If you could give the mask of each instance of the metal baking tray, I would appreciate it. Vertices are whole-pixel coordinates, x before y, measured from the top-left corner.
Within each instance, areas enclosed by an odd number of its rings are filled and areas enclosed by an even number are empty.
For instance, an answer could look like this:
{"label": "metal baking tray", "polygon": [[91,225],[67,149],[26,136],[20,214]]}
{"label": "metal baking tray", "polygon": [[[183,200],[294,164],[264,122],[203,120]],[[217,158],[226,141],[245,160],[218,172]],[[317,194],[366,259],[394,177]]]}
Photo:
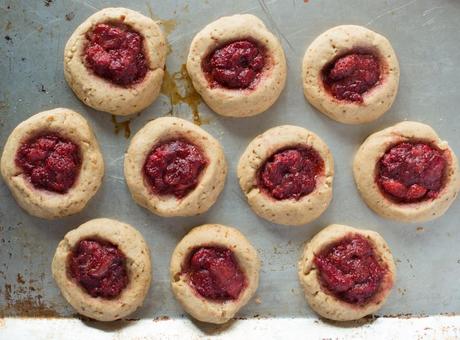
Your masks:
{"label": "metal baking tray", "polygon": [[[151,247],[154,270],[154,280],[144,305],[129,318],[144,329],[169,328],[146,320],[166,320],[179,329],[201,332],[204,325],[189,321],[170,291],[168,267],[173,249],[182,236],[193,227],[210,221],[238,227],[258,249],[263,264],[256,298],[238,313],[241,334],[261,327],[266,331],[286,326],[280,320],[299,319],[317,330],[330,324],[317,318],[305,301],[297,277],[297,263],[303,243],[328,224],[339,223],[376,230],[388,241],[396,260],[398,275],[393,293],[378,315],[387,317],[408,316],[408,321],[420,316],[460,313],[460,261],[458,224],[460,200],[455,202],[445,215],[430,223],[404,224],[382,219],[367,208],[359,196],[353,181],[351,164],[357,147],[370,133],[404,120],[415,120],[430,124],[460,156],[458,106],[460,91],[458,86],[460,51],[459,35],[460,1],[454,0],[300,0],[168,1],[150,0],[116,1],[94,0],[0,0],[0,145],[4,145],[9,134],[16,125],[36,112],[56,107],[67,107],[82,113],[90,122],[102,147],[106,168],[103,185],[89,205],[80,214],[54,221],[48,221],[30,216],[19,208],[3,181],[0,181],[0,317],[0,338],[10,334],[21,334],[35,325],[31,321],[21,322],[25,317],[50,318],[41,321],[54,326],[60,319],[78,317],[61,295],[51,276],[50,263],[58,243],[69,230],[92,218],[107,217],[127,222],[139,229]],[[167,60],[167,74],[161,96],[153,105],[132,119],[116,119],[107,114],[95,111],[80,102],[66,84],[63,75],[63,48],[74,29],[92,13],[109,6],[125,6],[158,20],[167,35],[170,51]],[[131,136],[150,120],[167,115],[178,116],[198,123],[222,142],[229,165],[229,172],[225,188],[216,204],[205,214],[189,218],[161,218],[138,206],[130,197],[123,175],[123,157]],[[219,17],[238,13],[251,13],[259,16],[282,43],[288,62],[287,86],[276,104],[266,112],[255,117],[242,119],[223,118],[212,112],[195,93],[183,68],[192,38],[203,26]],[[304,98],[301,82],[301,60],[307,47],[316,36],[329,28],[341,24],[358,24],[379,32],[390,40],[399,58],[401,73],[399,93],[392,109],[376,122],[358,126],[349,126],[334,122],[312,108]],[[239,157],[250,140],[267,129],[282,124],[292,124],[305,127],[316,133],[329,145],[335,160],[334,196],[330,207],[317,221],[301,227],[288,227],[272,224],[257,217],[248,206],[237,182],[236,168]],[[458,332],[459,319],[453,315],[442,322]],[[270,321],[261,326],[247,327],[254,319]],[[402,328],[413,327],[395,318],[394,324]],[[345,328],[339,328],[339,334],[353,334]],[[81,330],[88,328],[79,323],[71,326]],[[231,330],[223,330],[221,334],[231,334]],[[379,327],[369,326],[377,332]]]}

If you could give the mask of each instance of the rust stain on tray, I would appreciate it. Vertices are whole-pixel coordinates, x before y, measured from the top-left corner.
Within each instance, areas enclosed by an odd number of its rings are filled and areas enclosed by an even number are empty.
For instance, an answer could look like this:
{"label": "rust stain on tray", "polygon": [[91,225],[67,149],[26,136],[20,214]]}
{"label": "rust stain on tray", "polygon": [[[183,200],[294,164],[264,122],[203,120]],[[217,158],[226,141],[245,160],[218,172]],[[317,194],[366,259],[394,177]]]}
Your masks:
{"label": "rust stain on tray", "polygon": [[[31,296],[29,288],[25,290],[29,292],[23,296],[17,296],[14,291],[11,284],[5,284],[4,289],[4,296],[6,304],[0,311],[0,317],[10,317],[14,316],[21,317],[58,317],[59,315],[56,311],[44,302],[42,295]],[[23,282],[22,277],[19,281]]]}

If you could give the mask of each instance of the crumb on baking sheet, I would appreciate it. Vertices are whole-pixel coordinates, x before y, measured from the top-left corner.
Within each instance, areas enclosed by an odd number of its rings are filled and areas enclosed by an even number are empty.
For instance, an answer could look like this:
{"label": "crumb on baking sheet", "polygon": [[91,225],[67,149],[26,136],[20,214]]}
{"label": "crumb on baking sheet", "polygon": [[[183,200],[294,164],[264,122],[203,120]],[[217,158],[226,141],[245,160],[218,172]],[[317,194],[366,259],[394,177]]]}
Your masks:
{"label": "crumb on baking sheet", "polygon": [[73,20],[74,16],[75,18],[75,14],[72,10],[72,12],[70,12],[66,14],[65,13],[65,17],[66,21],[70,21]]}

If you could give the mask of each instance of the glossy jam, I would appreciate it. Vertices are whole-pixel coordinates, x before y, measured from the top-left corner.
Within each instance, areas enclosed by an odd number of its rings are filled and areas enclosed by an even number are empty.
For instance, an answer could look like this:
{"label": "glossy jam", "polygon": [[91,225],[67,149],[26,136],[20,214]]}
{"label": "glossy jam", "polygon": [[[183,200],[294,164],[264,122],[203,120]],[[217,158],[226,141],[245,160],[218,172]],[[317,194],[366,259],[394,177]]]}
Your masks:
{"label": "glossy jam", "polygon": [[97,24],[94,29],[87,34],[88,43],[85,50],[85,56],[86,64],[99,76],[105,79],[109,80],[115,84],[125,86],[133,84],[143,79],[148,70],[148,64],[143,51],[143,38],[136,32],[124,25]]}
{"label": "glossy jam", "polygon": [[85,289],[87,293],[94,297],[100,297],[108,299],[113,299],[120,295],[123,290],[128,284],[129,280],[126,265],[126,257],[116,246],[106,241],[91,239],[84,239],[79,242],[69,256],[69,270],[70,276],[74,279]]}
{"label": "glossy jam", "polygon": [[381,190],[391,198],[396,201],[404,203],[409,203],[436,198],[443,186],[447,164],[446,160],[441,151],[426,143],[419,142],[415,143],[401,143],[391,147],[380,160],[378,164],[378,171],[376,180]]}
{"label": "glossy jam", "polygon": [[203,61],[203,68],[212,86],[220,85],[220,86],[231,89],[240,89],[253,88],[257,82],[264,67],[265,63],[264,51],[255,43],[248,40],[242,40],[229,43],[215,50]]}
{"label": "glossy jam", "polygon": [[318,274],[321,284],[332,294],[343,301],[354,304],[362,304],[367,302],[378,292],[386,272],[386,269],[378,261],[372,246],[366,238],[360,235],[356,234],[348,236],[325,249],[315,256],[314,263],[318,270]]}
{"label": "glossy jam", "polygon": [[219,300],[236,300],[245,286],[245,277],[238,264],[231,250],[226,248],[214,247],[201,247],[192,252],[186,271],[188,274],[190,285],[196,290],[198,294],[208,299]]}
{"label": "glossy jam", "polygon": [[153,192],[160,195],[173,195],[177,198],[181,198],[185,196],[197,186],[199,180],[199,176],[207,165],[207,161],[199,149],[194,145],[182,140],[176,140],[167,142],[155,147],[148,156],[143,167],[144,174]]}
{"label": "glossy jam", "polygon": [[324,171],[324,162],[321,157],[314,149],[308,148],[290,148],[278,152],[271,156],[260,169],[258,177],[259,186],[272,197],[278,200],[289,199],[299,199],[304,196],[309,194],[315,189],[317,179]]}
{"label": "glossy jam", "polygon": [[324,68],[322,73],[324,86],[336,99],[359,103],[363,102],[363,95],[378,84],[381,74],[381,65],[378,57],[372,54],[360,53],[351,53],[340,57],[329,64]]}
{"label": "glossy jam", "polygon": [[74,184],[80,171],[81,163],[81,159],[79,146],[55,133],[47,133],[33,138],[22,144],[17,152],[15,161],[17,166],[22,169],[25,175],[36,189],[42,189],[62,194],[66,193]]}

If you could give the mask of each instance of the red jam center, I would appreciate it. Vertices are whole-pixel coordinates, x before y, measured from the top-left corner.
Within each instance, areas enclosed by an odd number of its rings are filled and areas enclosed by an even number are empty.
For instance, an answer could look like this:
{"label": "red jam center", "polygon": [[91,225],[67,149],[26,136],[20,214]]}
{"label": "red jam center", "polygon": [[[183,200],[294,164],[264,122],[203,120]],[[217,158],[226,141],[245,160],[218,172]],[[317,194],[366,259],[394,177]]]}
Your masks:
{"label": "red jam center", "polygon": [[196,146],[185,141],[177,140],[165,143],[153,148],[147,158],[143,168],[144,174],[153,192],[162,195],[173,195],[180,199],[185,196],[197,186],[199,180],[199,176],[207,164],[207,160]]}
{"label": "red jam center", "polygon": [[189,281],[192,287],[202,296],[208,299],[223,300],[236,300],[245,286],[245,277],[238,265],[232,251],[226,248],[210,247],[203,247],[195,250],[191,255],[187,270],[189,277]]}
{"label": "red jam center", "polygon": [[252,88],[257,82],[264,67],[265,63],[264,51],[255,43],[248,40],[241,40],[229,43],[215,50],[203,63],[203,68],[207,75],[212,87],[218,85],[232,89],[241,89]]}
{"label": "red jam center", "polygon": [[89,239],[81,240],[69,256],[69,270],[71,277],[75,279],[91,296],[109,299],[116,298],[128,284],[128,275],[126,265],[126,256],[114,245],[105,241]]}
{"label": "red jam center", "polygon": [[324,167],[324,162],[318,153],[313,148],[291,148],[276,153],[268,159],[259,172],[259,186],[274,198],[280,200],[293,198],[297,200],[304,196],[309,194],[315,189],[317,178],[323,173]]}
{"label": "red jam center", "polygon": [[148,70],[148,64],[143,52],[143,39],[138,33],[131,30],[125,25],[121,25],[97,24],[94,29],[87,34],[88,44],[85,51],[85,59],[89,67],[99,76],[109,80],[116,84],[125,86],[130,85],[143,79]]}
{"label": "red jam center", "polygon": [[378,57],[372,54],[360,53],[352,53],[341,57],[328,64],[323,71],[323,81],[326,88],[336,99],[354,102],[363,102],[363,94],[376,85],[380,79],[381,71],[380,62]]}
{"label": "red jam center", "polygon": [[81,160],[79,147],[71,141],[53,133],[47,134],[32,138],[20,146],[15,159],[17,166],[21,168],[34,187],[38,189],[42,189],[58,193],[66,193],[74,184],[79,173],[81,165]]}
{"label": "red jam center", "polygon": [[320,281],[325,288],[335,296],[340,299],[349,303],[358,304],[363,304],[370,300],[378,291],[386,272],[385,268],[381,266],[376,258],[373,248],[368,240],[362,236],[357,234],[346,237],[317,254],[314,259],[314,263],[318,270]]}
{"label": "red jam center", "polygon": [[427,144],[418,142],[420,143],[401,143],[394,146],[389,149],[380,160],[378,164],[378,172],[376,180],[382,191],[398,202],[409,203],[436,198],[444,183],[444,175],[446,171],[447,163],[441,151]]}

